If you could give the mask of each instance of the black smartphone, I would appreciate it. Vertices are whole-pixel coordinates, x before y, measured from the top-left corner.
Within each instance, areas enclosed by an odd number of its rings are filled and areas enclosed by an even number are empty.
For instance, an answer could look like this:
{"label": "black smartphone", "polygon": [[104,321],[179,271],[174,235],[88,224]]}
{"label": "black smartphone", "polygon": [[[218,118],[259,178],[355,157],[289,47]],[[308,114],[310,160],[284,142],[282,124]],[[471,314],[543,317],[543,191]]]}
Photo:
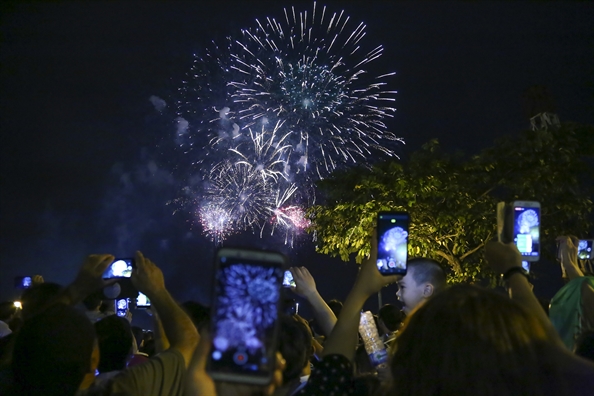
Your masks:
{"label": "black smartphone", "polygon": [[282,286],[286,288],[294,287],[297,285],[296,284],[293,278],[292,273],[288,270],[287,269],[284,273],[283,281]]}
{"label": "black smartphone", "polygon": [[129,307],[129,301],[126,297],[122,299],[116,299],[115,301],[116,315],[120,317],[126,317]]}
{"label": "black smartphone", "polygon": [[217,253],[212,305],[211,324],[212,345],[207,367],[212,379],[217,380],[260,385],[270,384],[275,368],[275,355],[277,347],[278,317],[282,303],[281,292],[287,260],[282,254],[274,252],[231,248],[221,248]]}
{"label": "black smartphone", "polygon": [[538,261],[540,254],[540,203],[535,201],[514,201],[512,204],[513,226],[513,239],[522,256],[523,260],[528,261]]}
{"label": "black smartphone", "polygon": [[32,285],[32,277],[28,276],[21,276],[19,277],[15,277],[14,282],[14,284],[15,288],[22,289],[27,289],[31,287]]}
{"label": "black smartphone", "polygon": [[122,278],[130,278],[132,273],[133,268],[135,268],[135,262],[133,258],[116,258],[105,271],[103,274],[103,279]]}
{"label": "black smartphone", "polygon": [[377,265],[379,272],[383,275],[405,275],[407,271],[407,261],[408,239],[410,218],[408,212],[379,212],[377,219]]}
{"label": "black smartphone", "polygon": [[136,308],[141,309],[149,309],[151,306],[150,300],[147,296],[140,292],[139,292],[137,297],[136,300]]}
{"label": "black smartphone", "polygon": [[578,245],[578,250],[577,255],[578,259],[583,260],[588,260],[592,259],[592,251],[594,247],[594,240],[592,239],[585,239],[583,240],[579,240]]}

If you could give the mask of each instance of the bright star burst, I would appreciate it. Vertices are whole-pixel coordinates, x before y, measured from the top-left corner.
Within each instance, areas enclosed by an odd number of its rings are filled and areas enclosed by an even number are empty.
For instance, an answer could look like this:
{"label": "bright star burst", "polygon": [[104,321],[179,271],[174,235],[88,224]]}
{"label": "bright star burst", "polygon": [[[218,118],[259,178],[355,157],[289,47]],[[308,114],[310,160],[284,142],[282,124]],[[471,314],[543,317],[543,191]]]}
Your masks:
{"label": "bright star burst", "polygon": [[174,140],[188,161],[177,168],[192,175],[188,179],[202,181],[191,187],[201,203],[199,214],[205,232],[220,239],[235,231],[260,228],[261,234],[269,224],[272,230],[282,227],[288,235],[309,226],[303,207],[315,202],[315,182],[329,175],[335,170],[394,154],[394,144],[403,141],[388,129],[384,119],[393,117],[395,92],[386,88],[386,80],[396,73],[371,76],[366,67],[384,53],[382,45],[364,51],[365,23],[353,24],[345,12],[331,13],[325,7],[317,8],[314,2],[312,11],[297,12],[294,7],[284,10],[284,16],[278,20],[270,17],[257,21],[253,27],[241,30],[240,38],[228,37],[224,46],[212,45],[202,57],[196,56],[191,69],[179,90],[176,122],[184,127],[178,129]]}

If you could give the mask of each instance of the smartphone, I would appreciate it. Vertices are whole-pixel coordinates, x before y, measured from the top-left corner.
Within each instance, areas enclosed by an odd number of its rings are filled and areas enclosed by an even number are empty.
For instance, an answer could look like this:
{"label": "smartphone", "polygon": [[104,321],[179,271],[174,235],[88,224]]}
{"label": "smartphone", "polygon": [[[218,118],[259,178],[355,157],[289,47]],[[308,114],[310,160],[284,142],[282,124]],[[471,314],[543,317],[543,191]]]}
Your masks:
{"label": "smartphone", "polygon": [[135,268],[135,263],[133,258],[116,258],[105,271],[103,274],[103,279],[120,278],[130,278],[132,273],[133,268]]}
{"label": "smartphone", "polygon": [[296,287],[296,284],[293,278],[292,273],[288,270],[287,269],[284,273],[283,281],[282,286],[286,288],[295,287]]}
{"label": "smartphone", "polygon": [[538,261],[540,252],[540,203],[535,201],[514,201],[512,204],[513,228],[513,239],[522,256],[523,260],[528,261]]}
{"label": "smartphone", "polygon": [[527,273],[529,274],[530,272],[530,262],[523,260],[522,263],[522,267],[526,272]]}
{"label": "smartphone", "polygon": [[15,288],[22,289],[27,289],[31,287],[32,285],[32,277],[28,276],[22,276],[20,277],[16,277],[14,280],[14,284]]}
{"label": "smartphone", "polygon": [[409,227],[410,218],[408,213],[404,212],[379,212],[377,219],[377,236],[378,240],[377,253],[377,265],[379,272],[383,275],[405,275],[407,271],[407,255]]}
{"label": "smartphone", "polygon": [[120,317],[125,317],[128,311],[129,307],[129,301],[126,297],[122,299],[116,299],[115,301],[116,315]]}
{"label": "smartphone", "polygon": [[581,260],[588,260],[592,259],[592,252],[594,245],[594,240],[592,239],[586,239],[584,240],[579,240],[578,247],[577,257]]}
{"label": "smartphone", "polygon": [[149,298],[145,295],[143,293],[139,292],[137,297],[136,300],[136,308],[141,309],[148,309],[152,306],[151,305]]}
{"label": "smartphone", "polygon": [[234,248],[221,248],[217,253],[212,305],[211,322],[212,347],[206,368],[213,380],[217,380],[259,385],[269,384],[272,380],[275,367],[275,355],[277,347],[278,317],[282,303],[281,292],[287,260],[282,254],[274,252]]}

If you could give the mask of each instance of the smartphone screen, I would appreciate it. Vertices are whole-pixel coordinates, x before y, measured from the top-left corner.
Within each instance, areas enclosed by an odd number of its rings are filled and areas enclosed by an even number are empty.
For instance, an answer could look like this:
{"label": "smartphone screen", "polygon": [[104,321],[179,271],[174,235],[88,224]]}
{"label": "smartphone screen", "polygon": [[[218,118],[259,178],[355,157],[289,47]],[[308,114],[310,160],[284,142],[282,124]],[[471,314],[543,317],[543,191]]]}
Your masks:
{"label": "smartphone screen", "polygon": [[288,270],[284,272],[283,283],[282,282],[283,287],[288,288],[297,286],[293,278],[292,273]]}
{"label": "smartphone screen", "polygon": [[123,298],[125,299],[119,299],[115,300],[116,310],[116,312],[117,316],[121,317],[125,317],[127,313],[128,309],[129,302],[127,298]]}
{"label": "smartphone screen", "polygon": [[530,273],[530,262],[526,261],[523,260],[522,263],[522,268],[528,273]]}
{"label": "smartphone screen", "polygon": [[123,259],[115,259],[113,263],[107,268],[103,275],[103,279],[120,278],[127,278],[131,277],[132,271],[134,267],[134,259],[130,258],[125,258]]}
{"label": "smartphone screen", "polygon": [[578,247],[578,251],[577,253],[578,259],[583,260],[588,260],[592,259],[592,251],[594,246],[594,240],[590,239],[586,240],[579,240]]}
{"label": "smartphone screen", "polygon": [[540,205],[538,202],[526,201],[516,201],[513,205],[513,209],[514,241],[524,260],[529,261],[538,261],[540,249]]}
{"label": "smartphone screen", "polygon": [[15,288],[22,289],[27,289],[31,287],[32,285],[32,277],[28,276],[25,276],[21,277],[16,277],[14,282]]}
{"label": "smartphone screen", "polygon": [[405,275],[407,270],[407,255],[409,222],[409,214],[405,212],[379,212],[377,222],[377,236],[378,240],[377,257],[377,265],[379,272],[383,275]]}
{"label": "smartphone screen", "polygon": [[145,295],[143,293],[139,292],[137,297],[136,300],[136,308],[142,309],[146,309],[151,307],[151,304],[149,298]]}
{"label": "smartphone screen", "polygon": [[281,296],[281,287],[284,277],[284,256],[278,253],[222,248],[217,255],[218,267],[215,274],[215,292],[212,310],[212,345],[208,370],[213,379],[254,384],[267,384],[271,381],[275,366],[276,337],[278,329],[277,320],[282,301]]}

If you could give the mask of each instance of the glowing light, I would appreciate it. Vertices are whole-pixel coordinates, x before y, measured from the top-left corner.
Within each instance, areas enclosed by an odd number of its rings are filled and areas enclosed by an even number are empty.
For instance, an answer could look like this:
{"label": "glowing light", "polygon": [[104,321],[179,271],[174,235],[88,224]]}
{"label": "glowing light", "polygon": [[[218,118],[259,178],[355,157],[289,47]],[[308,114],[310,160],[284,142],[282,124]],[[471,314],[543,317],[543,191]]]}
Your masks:
{"label": "glowing light", "polygon": [[384,120],[393,116],[395,109],[392,105],[396,91],[386,89],[386,80],[395,74],[390,72],[374,77],[366,68],[383,54],[383,46],[377,46],[368,51],[364,51],[365,23],[353,24],[344,11],[332,13],[324,6],[320,11],[314,2],[313,11],[297,12],[294,7],[284,10],[284,18],[256,20],[253,27],[241,30],[240,37],[229,37],[223,45],[213,44],[203,56],[195,58],[193,65],[178,92],[175,144],[186,159],[177,165],[177,170],[184,173],[185,178],[200,182],[188,187],[194,196],[190,201],[199,201],[199,217],[206,233],[220,237],[241,229],[271,227],[271,232],[280,227],[290,232],[302,230],[309,224],[302,209],[315,201],[315,182],[338,169],[384,156],[394,156],[392,145],[402,140],[389,130]]}

